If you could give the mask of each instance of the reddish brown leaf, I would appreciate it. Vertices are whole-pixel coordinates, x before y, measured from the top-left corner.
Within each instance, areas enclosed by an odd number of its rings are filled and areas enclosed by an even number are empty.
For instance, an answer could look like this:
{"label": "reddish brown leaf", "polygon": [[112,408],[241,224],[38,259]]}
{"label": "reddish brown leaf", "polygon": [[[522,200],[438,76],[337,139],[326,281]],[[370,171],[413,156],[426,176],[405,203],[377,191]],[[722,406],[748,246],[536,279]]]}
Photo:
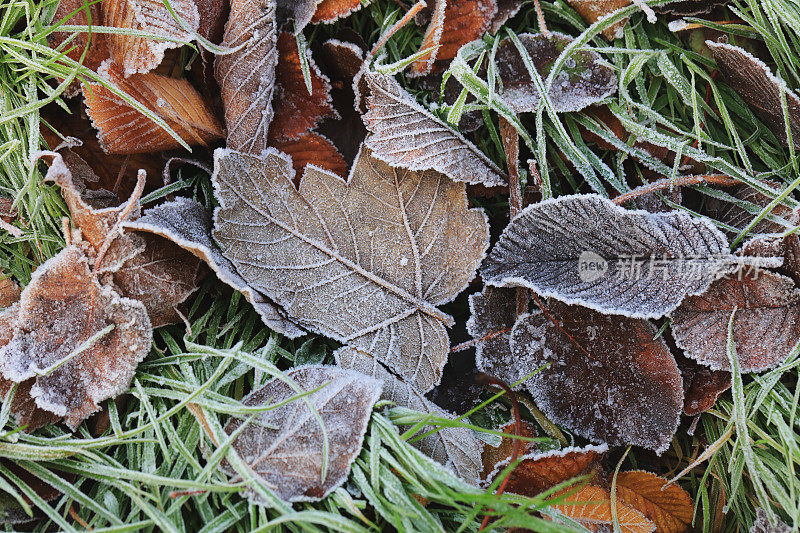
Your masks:
{"label": "reddish brown leaf", "polygon": [[[614,518],[611,507],[611,498],[609,492],[603,488],[589,485],[563,497],[560,502],[552,507],[570,518],[590,527],[599,525],[612,526]],[[638,511],[624,504],[617,497],[617,517],[621,533],[653,533],[656,528],[654,524]]]}
{"label": "reddish brown leaf", "polygon": [[491,33],[496,34],[503,25],[506,22],[517,14],[521,8],[524,0],[496,0],[497,11],[490,24],[489,29]]}
{"label": "reddish brown leaf", "polygon": [[684,408],[684,415],[694,416],[706,411],[714,405],[717,398],[731,386],[731,374],[726,371],[715,371],[702,366],[687,358],[683,358],[679,364],[683,376],[685,393]]}
{"label": "reddish brown leaf", "polygon": [[689,494],[676,484],[665,486],[668,481],[650,472],[640,471],[629,471],[618,474],[616,481],[616,490],[617,498],[625,504],[637,510],[654,523],[659,533],[683,533],[691,530],[694,507],[693,502]]}
{"label": "reddish brown leaf", "polygon": [[312,23],[324,22],[329,23],[348,16],[362,7],[362,0],[320,0],[317,6],[316,11],[311,20]]}
{"label": "reddish brown leaf", "polygon": [[[112,62],[104,62],[98,71],[100,75],[165,121],[187,144],[205,144],[222,136],[222,127],[200,95],[186,80],[165,77],[155,74],[135,74],[126,79]],[[87,111],[98,131],[98,138],[104,150],[111,153],[129,154],[164,150],[180,147],[179,143],[157,124],[136,110],[101,84],[88,84],[84,89]]]}
{"label": "reddish brown leaf", "polygon": [[[588,24],[592,24],[604,16],[625,7],[629,6],[632,2],[629,0],[567,0],[567,2]],[[622,20],[605,29],[602,34],[608,41],[623,37],[623,29],[628,21],[627,17]]]}
{"label": "reddish brown leaf", "polygon": [[[509,435],[518,435],[524,437],[534,438],[538,435],[535,426],[522,420],[521,429],[517,434],[516,425],[513,421],[498,429],[510,436],[503,436],[500,444],[496,447],[488,445],[484,446],[482,456],[483,470],[481,474],[481,479],[488,481],[488,477],[495,469],[498,463],[505,461],[507,463],[512,454],[515,441],[519,440]],[[531,453],[536,449],[536,443],[529,441],[522,441],[520,456]]]}
{"label": "reddish brown leaf", "polygon": [[0,307],[8,307],[14,304],[18,300],[21,293],[21,289],[17,283],[9,277],[0,277]]}
{"label": "reddish brown leaf", "polygon": [[180,26],[161,0],[102,0],[105,26],[144,31],[170,40],[154,39],[140,36],[116,34],[107,34],[108,46],[115,61],[120,66],[120,70],[126,77],[135,74],[144,74],[158,66],[161,62],[167,49],[179,47],[180,43],[172,40],[189,41],[193,39],[192,31],[197,31],[199,24],[199,12],[193,0],[173,0],[170,4],[180,19],[191,31],[187,31]]}
{"label": "reddish brown leaf", "polygon": [[308,164],[312,164],[320,168],[331,171],[343,178],[347,176],[348,165],[336,148],[328,139],[321,135],[313,132],[306,132],[297,139],[280,141],[275,142],[274,147],[288,155],[292,158],[292,163],[295,173],[295,182],[299,182]]}
{"label": "reddish brown leaf", "polygon": [[215,43],[220,42],[222,38],[229,8],[229,2],[226,0],[194,0],[199,12],[199,22],[198,33],[205,38]]}

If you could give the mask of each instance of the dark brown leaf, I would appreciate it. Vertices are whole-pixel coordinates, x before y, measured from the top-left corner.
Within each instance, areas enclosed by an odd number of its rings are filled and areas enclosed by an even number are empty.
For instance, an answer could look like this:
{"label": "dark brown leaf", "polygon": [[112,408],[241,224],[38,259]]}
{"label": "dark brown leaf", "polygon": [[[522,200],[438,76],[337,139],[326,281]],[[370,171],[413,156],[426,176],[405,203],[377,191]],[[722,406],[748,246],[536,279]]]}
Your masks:
{"label": "dark brown leaf", "polygon": [[301,31],[311,20],[315,13],[319,0],[276,0],[276,21],[279,29],[287,31],[291,31],[295,34]]}
{"label": "dark brown leaf", "polygon": [[199,24],[198,33],[205,38],[215,43],[220,42],[223,36],[224,31],[224,27],[230,7],[228,0],[194,0],[199,12]]}

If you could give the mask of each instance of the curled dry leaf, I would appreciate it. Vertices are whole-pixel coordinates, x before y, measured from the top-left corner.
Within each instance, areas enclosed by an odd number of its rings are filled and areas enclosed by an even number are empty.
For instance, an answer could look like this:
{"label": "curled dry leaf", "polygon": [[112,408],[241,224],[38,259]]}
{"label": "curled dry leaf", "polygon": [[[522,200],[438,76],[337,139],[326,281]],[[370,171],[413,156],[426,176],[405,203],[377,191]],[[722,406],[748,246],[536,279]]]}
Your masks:
{"label": "curled dry leaf", "polygon": [[103,0],[102,5],[105,25],[128,30],[137,30],[153,34],[160,39],[113,33],[105,36],[112,56],[121,69],[121,73],[127,76],[146,73],[158,66],[161,62],[167,49],[180,47],[180,42],[192,41],[199,26],[199,12],[193,0],[172,0],[171,5],[185,29],[176,20],[161,0]]}
{"label": "curled dry leaf", "polygon": [[711,50],[719,70],[723,73],[725,80],[764,123],[780,142],[787,146],[786,127],[780,93],[785,92],[788,109],[789,126],[794,145],[800,148],[800,98],[786,87],[785,82],[775,77],[766,64],[743,49],[734,45],[707,40],[706,44]]}
{"label": "curled dry leaf", "polygon": [[220,86],[227,128],[227,148],[258,154],[268,146],[268,131],[273,115],[272,104],[275,80],[275,71],[278,60],[275,13],[276,9],[275,0],[231,0],[231,8],[222,46],[232,48],[243,47],[232,54],[216,56],[215,61],[215,77]]}
{"label": "curled dry leaf", "polygon": [[488,186],[503,185],[507,183],[500,169],[477,148],[459,133],[453,130],[415,101],[393,78],[369,71],[366,76],[370,91],[368,101],[369,111],[363,118],[370,133],[365,143],[373,152],[373,156],[394,166],[414,170],[434,169],[457,181],[469,183],[478,183]]}
{"label": "curled dry leaf", "polygon": [[[618,10],[628,6],[632,3],[630,0],[567,0],[567,3],[589,24],[593,24],[603,17]],[[628,21],[628,16],[622,20],[610,26],[602,31],[602,35],[608,40],[612,40],[622,38],[623,34],[623,30]]]}
{"label": "curled dry leaf", "polygon": [[637,510],[643,514],[656,525],[656,530],[660,533],[684,533],[692,530],[692,521],[694,513],[694,503],[688,493],[676,484],[665,486],[668,481],[650,472],[640,471],[630,471],[617,474],[616,481],[616,497],[625,504]]}
{"label": "curled dry leaf", "polygon": [[221,206],[216,212],[214,236],[225,255],[253,288],[276,301],[300,325],[366,352],[395,371],[422,393],[439,383],[450,345],[445,328],[453,320],[435,307],[453,299],[470,282],[488,244],[488,225],[483,211],[468,208],[465,187],[434,171],[416,172],[394,169],[372,157],[368,149],[362,148],[347,182],[332,173],[308,166],[298,191],[292,183],[291,161],[273,149],[258,157],[219,148],[215,153],[214,187]]}
{"label": "curled dry leaf", "polygon": [[[602,63],[600,55],[591,50],[579,50],[573,52],[555,77],[548,93],[548,97],[557,112],[579,111],[587,106],[598,102],[615,93],[617,85],[617,80],[613,69]],[[523,60],[522,54],[510,38],[506,38],[499,45],[495,60],[499,77],[502,82],[501,97],[518,112],[535,112],[540,105],[541,95]],[[573,39],[566,35],[558,33],[546,34],[519,34],[519,39],[543,81],[548,77],[555,61],[564,49]]]}
{"label": "curled dry leaf", "polygon": [[365,4],[360,0],[319,0],[316,11],[311,20],[312,23],[324,22],[329,23],[348,16],[360,8]]}
{"label": "curled dry leaf", "polygon": [[719,370],[715,371],[700,365],[684,357],[679,365],[682,373],[684,384],[684,415],[694,416],[711,409],[720,395],[731,387],[731,376],[730,372]]}
{"label": "curled dry leaf", "polygon": [[527,385],[539,408],[552,420],[587,438],[613,445],[631,444],[652,449],[660,454],[667,448],[677,428],[683,405],[683,382],[674,358],[663,340],[656,336],[656,330],[648,321],[624,317],[603,315],[585,308],[553,302],[545,313],[521,316],[511,334],[511,350],[516,359],[537,368],[548,365],[528,380]]}
{"label": "curled dry leaf", "polygon": [[348,165],[332,142],[323,135],[313,132],[305,132],[294,140],[281,140],[275,142],[271,145],[290,157],[296,178],[294,182],[298,182],[307,165],[311,164],[318,168],[330,171],[342,178],[347,175]]}
{"label": "curled dry leaf", "polygon": [[481,274],[487,284],[497,286],[525,286],[543,296],[552,297],[568,303],[575,303],[603,312],[641,318],[654,318],[663,316],[676,308],[686,295],[703,293],[721,270],[731,267],[735,260],[728,250],[727,239],[710,221],[681,212],[653,213],[637,210],[626,210],[597,195],[571,195],[545,201],[528,207],[509,224],[482,267]]}
{"label": "curled dry leaf", "polygon": [[[479,483],[482,466],[481,455],[483,444],[477,440],[470,429],[456,427],[445,427],[412,444],[431,458],[450,469],[464,480],[474,485]],[[391,372],[386,367],[364,352],[348,347],[343,347],[335,352],[337,364],[376,378],[383,382],[383,392],[381,398],[413,410],[453,419],[453,415],[446,412],[430,401],[418,390]],[[433,430],[434,426],[426,426],[418,430],[423,433]]]}
{"label": "curled dry leaf", "polygon": [[152,329],[145,307],[141,302],[120,296],[112,285],[101,283],[93,272],[86,254],[76,245],[68,245],[65,249],[39,267],[22,293],[12,339],[0,349],[0,372],[4,378],[19,383],[34,380],[29,393],[38,407],[64,418],[67,425],[74,430],[85,419],[99,409],[99,403],[126,390],[133,376],[136,366],[148,353],[152,337]]}
{"label": "curled dry leaf", "polygon": [[[614,522],[614,514],[611,507],[611,495],[605,488],[588,485],[576,491],[565,491],[560,497],[559,503],[551,506],[566,516],[588,527],[595,527],[599,525],[611,526]],[[618,496],[616,504],[616,515],[621,533],[653,533],[657,527],[641,513],[629,506],[622,503]]]}
{"label": "curled dry leaf", "polygon": [[245,280],[237,273],[233,264],[223,256],[221,251],[211,237],[212,225],[211,216],[201,204],[187,198],[178,198],[150,209],[139,219],[124,224],[126,228],[155,234],[167,239],[201,259],[212,269],[220,280],[236,290],[242,292],[246,299],[253,305],[265,324],[273,330],[291,338],[296,338],[306,333],[285,317],[284,313],[272,302],[249,286]]}
{"label": "curled dry leaf", "polygon": [[[580,476],[587,476],[592,477],[600,471],[600,462],[608,449],[607,445],[597,446],[590,445],[581,448],[571,447],[545,452],[534,452],[520,457],[521,461],[508,476],[507,491],[513,493],[530,496],[535,496],[559,484]],[[497,464],[489,475],[489,480],[493,479],[503,471],[510,463],[509,459],[505,459]]]}
{"label": "curled dry leaf", "polygon": [[734,312],[733,338],[742,373],[763,371],[779,364],[785,359],[800,339],[800,292],[791,279],[776,273],[761,270],[750,272],[741,269],[714,282],[702,295],[688,297],[672,314],[672,329],[677,345],[684,350],[687,356],[714,370],[731,370],[727,354],[727,336],[729,319]]}
{"label": "curled dry leaf", "polygon": [[[222,127],[202,97],[185,79],[171,78],[152,73],[132,75],[126,79],[113,62],[105,61],[98,70],[99,75],[138,102],[163,120],[182,139],[189,145],[199,144],[204,145],[213,140],[222,137]],[[165,150],[180,147],[180,143],[148,117],[140,113],[121,98],[99,83],[91,83],[83,87],[88,114],[97,130],[101,145],[106,152],[120,154],[130,154]]]}
{"label": "curled dry leaf", "polygon": [[[340,486],[346,479],[353,461],[359,453],[373,406],[381,395],[381,381],[351,370],[321,365],[294,368],[285,374],[292,384],[276,379],[253,392],[242,400],[243,404],[250,407],[274,405],[287,401],[285,405],[264,411],[242,430],[242,420],[234,418],[224,427],[227,435],[241,429],[231,446],[264,482],[274,488],[275,494],[287,502],[318,501]],[[248,490],[248,498],[255,503],[264,503],[257,493]],[[327,436],[328,454],[326,459],[323,436]],[[308,393],[302,398],[291,399],[301,393]],[[322,476],[325,462],[327,467]]]}
{"label": "curled dry leaf", "polygon": [[199,14],[199,22],[198,33],[204,38],[216,43],[222,39],[225,23],[227,18],[228,0],[193,0],[197,7]]}
{"label": "curled dry leaf", "polygon": [[[492,473],[500,462],[508,462],[513,453],[514,444],[518,439],[512,436],[513,435],[530,438],[535,438],[538,434],[535,426],[521,419],[521,426],[518,432],[516,424],[513,420],[498,430],[508,435],[501,438],[500,444],[496,447],[489,445],[484,446],[482,454],[482,459],[483,469],[481,473],[481,480],[489,483],[492,479]],[[536,442],[522,440],[520,443],[520,457],[534,452],[536,448]]]}

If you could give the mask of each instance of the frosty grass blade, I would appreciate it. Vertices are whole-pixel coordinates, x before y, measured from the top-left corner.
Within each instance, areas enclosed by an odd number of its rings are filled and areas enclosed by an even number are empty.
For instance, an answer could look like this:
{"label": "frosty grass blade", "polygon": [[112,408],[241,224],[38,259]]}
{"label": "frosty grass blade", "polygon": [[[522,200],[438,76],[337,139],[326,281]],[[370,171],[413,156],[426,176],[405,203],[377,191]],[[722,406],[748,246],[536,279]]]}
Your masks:
{"label": "frosty grass blade", "polygon": [[[360,452],[363,440],[374,404],[380,397],[382,385],[380,381],[360,373],[331,366],[318,365],[293,368],[286,372],[286,377],[299,387],[300,393],[311,393],[278,407],[263,411],[238,434],[231,446],[254,472],[273,489],[276,495],[286,502],[319,501],[341,485],[347,478],[352,462]],[[298,396],[298,391],[282,380],[275,379],[243,398],[242,403],[250,407],[275,405]],[[225,432],[229,435],[239,430],[243,422],[240,418],[232,418],[225,427]],[[256,492],[248,489],[247,496],[253,503],[267,505]],[[327,441],[327,459],[324,455],[325,437]],[[323,478],[323,466],[327,467]]]}
{"label": "frosty grass blade", "polygon": [[542,202],[528,207],[508,225],[481,269],[481,275],[487,284],[497,286],[525,286],[543,296],[585,306],[603,313],[618,314],[638,318],[657,318],[665,315],[677,307],[686,295],[701,294],[720,273],[735,264],[737,260],[729,251],[726,237],[707,219],[694,217],[682,212],[655,213],[625,209],[598,195],[572,195]]}

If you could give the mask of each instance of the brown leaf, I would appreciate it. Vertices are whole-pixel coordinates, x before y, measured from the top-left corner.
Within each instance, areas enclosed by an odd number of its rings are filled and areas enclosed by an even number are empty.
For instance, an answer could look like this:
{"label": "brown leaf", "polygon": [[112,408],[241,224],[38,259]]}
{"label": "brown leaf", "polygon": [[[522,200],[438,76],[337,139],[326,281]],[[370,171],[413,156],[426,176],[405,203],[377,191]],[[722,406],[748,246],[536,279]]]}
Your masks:
{"label": "brown leaf", "polygon": [[731,373],[722,370],[714,371],[700,365],[689,359],[684,358],[679,365],[682,372],[685,393],[684,406],[684,415],[695,416],[712,408],[719,396],[731,387]]}
{"label": "brown leaf", "polygon": [[[606,15],[625,7],[629,6],[632,2],[629,0],[567,0],[567,2],[584,20],[588,24],[592,24]],[[602,35],[609,41],[623,37],[623,30],[628,21],[627,17],[620,21],[603,30]]]}
{"label": "brown leaf", "polygon": [[665,487],[667,480],[645,471],[629,471],[618,473],[616,481],[616,490],[617,498],[627,505],[639,511],[655,524],[659,533],[682,533],[691,531],[694,511],[694,504],[689,494],[676,484]]}
{"label": "brown leaf", "polygon": [[728,323],[735,309],[733,336],[741,372],[759,372],[780,364],[788,355],[800,338],[800,293],[791,279],[776,273],[762,270],[750,272],[741,269],[714,282],[704,294],[687,297],[672,314],[672,329],[677,345],[684,350],[687,356],[714,370],[731,370],[727,353]]}
{"label": "brown leaf", "polygon": [[624,317],[603,315],[589,309],[553,302],[547,305],[547,312],[520,317],[512,331],[510,348],[517,359],[537,368],[550,363],[526,383],[541,410],[552,420],[587,438],[613,445],[631,444],[652,449],[660,454],[667,448],[677,428],[683,405],[683,387],[681,375],[673,357],[663,339],[656,337],[656,330],[648,321]]}
{"label": "brown leaf", "polygon": [[199,18],[198,33],[203,37],[215,43],[220,42],[223,36],[225,23],[226,22],[229,9],[228,0],[194,0],[199,13]]}
{"label": "brown leaf", "polygon": [[283,32],[278,37],[277,44],[279,59],[276,71],[276,80],[274,110],[274,115],[269,131],[269,143],[274,146],[276,142],[295,140],[308,131],[316,127],[319,122],[328,117],[335,116],[331,101],[329,80],[322,74],[308,51],[307,55],[312,91],[310,95],[305,83],[296,41],[292,34]]}
{"label": "brown leaf", "polygon": [[471,281],[488,245],[488,226],[483,211],[468,208],[465,187],[434,171],[414,172],[394,169],[372,157],[369,150],[363,147],[346,183],[333,173],[308,166],[298,190],[293,186],[290,158],[273,150],[259,157],[221,149],[215,152],[214,188],[221,207],[216,211],[214,235],[223,252],[252,287],[275,301],[300,325],[364,351],[386,365],[423,393],[438,383],[450,347],[445,327],[453,320],[435,307],[453,299]]}
{"label": "brown leaf", "polygon": [[217,56],[215,60],[215,76],[220,86],[227,128],[227,148],[258,154],[268,146],[267,138],[269,126],[273,116],[272,103],[275,80],[275,70],[278,59],[274,0],[231,0],[231,9],[222,45],[229,48],[244,47],[234,53]]}
{"label": "brown leaf", "polygon": [[314,16],[319,0],[276,0],[276,20],[278,28],[282,30],[292,30],[295,34],[303,29]]}
{"label": "brown leaf", "polygon": [[668,14],[676,16],[693,16],[710,12],[719,6],[727,4],[729,0],[680,0],[675,2],[671,2],[665,5],[657,6],[653,6],[653,10],[657,13],[664,14]]}
{"label": "brown leaf", "polygon": [[343,178],[347,176],[348,165],[332,142],[325,137],[317,133],[307,131],[295,140],[282,140],[274,142],[273,146],[292,158],[292,165],[295,172],[295,183],[299,183],[307,164],[312,164],[316,167],[330,171]]}
{"label": "brown leaf", "polygon": [[[562,492],[563,499],[557,504],[551,506],[566,516],[587,526],[602,525],[612,526],[614,518],[611,507],[611,498],[609,492],[604,488],[588,485],[570,494],[563,495],[566,491]],[[638,511],[621,502],[617,499],[617,516],[621,533],[653,533],[656,528],[654,524]]]}
{"label": "brown leaf", "polygon": [[524,0],[496,0],[497,11],[490,24],[489,31],[495,35],[504,24],[518,13],[522,6]]}
{"label": "brown leaf", "polygon": [[18,300],[21,293],[21,289],[15,281],[9,277],[0,277],[0,307],[8,307],[14,304]]}
{"label": "brown leaf", "polygon": [[[499,463],[505,461],[507,465],[513,452],[513,448],[516,441],[519,440],[510,435],[516,435],[524,437],[533,438],[537,437],[538,433],[535,426],[525,421],[521,421],[521,429],[517,434],[516,423],[512,421],[503,426],[498,430],[510,436],[503,436],[500,443],[497,447],[486,445],[483,450],[482,457],[483,469],[481,475],[482,480],[490,481],[489,476]],[[536,448],[536,443],[529,441],[521,441],[520,456],[532,453]]]}
{"label": "brown leaf", "polygon": [[[204,144],[222,137],[222,127],[201,96],[186,80],[166,77],[155,74],[135,74],[125,79],[114,63],[106,61],[98,70],[98,74],[162,119],[182,139],[189,145]],[[84,85],[84,93],[88,114],[98,132],[98,138],[104,150],[110,153],[127,154],[165,150],[179,147],[180,143],[153,121],[138,111],[108,89],[99,84]]]}
{"label": "brown leaf", "polygon": [[314,15],[311,20],[312,23],[324,22],[329,23],[348,16],[362,7],[363,4],[361,0],[320,0],[318,4]]}
{"label": "brown leaf", "polygon": [[[607,446],[594,446],[590,445],[581,448],[571,447],[545,452],[534,452],[520,457],[521,461],[509,475],[506,490],[512,493],[530,496],[535,496],[559,484],[579,476],[593,476],[599,472],[601,459],[608,450]],[[509,458],[497,463],[487,479],[492,480],[506,468],[510,462]]]}
{"label": "brown leaf", "polygon": [[[733,201],[712,197],[708,198],[706,204],[709,216],[738,230],[744,229],[774,198],[780,194],[782,188],[779,183],[769,180],[761,180],[761,184],[768,190],[773,191],[772,195],[767,195],[755,188],[745,184],[724,189],[735,199],[745,203],[746,207],[739,205]],[[778,204],[773,208],[768,217],[763,218],[750,230],[750,234],[767,233],[782,233],[800,220],[800,213],[793,213],[793,209],[783,204]],[[771,220],[774,216],[778,220]]]}
{"label": "brown leaf", "polygon": [[126,390],[133,376],[136,366],[148,353],[152,338],[152,329],[144,305],[137,301],[119,296],[112,285],[102,284],[94,274],[86,255],[77,245],[69,245],[58,254],[36,269],[29,284],[22,292],[12,340],[0,349],[0,372],[4,378],[19,383],[34,379],[30,393],[38,407],[56,414],[73,430],[85,419],[99,409],[99,403]]}
{"label": "brown leaf", "polygon": [[[262,412],[233,440],[232,447],[263,481],[273,488],[276,495],[287,502],[318,501],[340,486],[346,479],[352,462],[361,451],[361,445],[373,407],[382,392],[380,381],[354,371],[331,366],[303,366],[286,372],[286,378],[273,380],[250,394],[241,401],[249,407],[275,405],[288,400],[286,404]],[[242,420],[234,418],[225,427],[225,432],[230,435],[242,426]],[[248,491],[248,498],[255,503],[266,504],[256,491]],[[327,472],[322,480],[325,449],[323,445],[323,433],[327,438]],[[309,393],[302,398],[291,400],[299,393]]]}
{"label": "brown leaf", "polygon": [[121,74],[127,77],[133,74],[144,74],[158,66],[161,62],[167,49],[179,47],[181,44],[172,40],[189,41],[193,39],[193,31],[197,31],[199,26],[199,12],[193,0],[173,0],[170,4],[180,19],[191,31],[183,30],[161,0],[102,0],[105,26],[143,31],[170,40],[159,40],[140,36],[116,34],[108,34],[106,38],[111,55],[120,67]]}
{"label": "brown leaf", "polygon": [[787,88],[785,82],[775,77],[766,64],[743,49],[734,45],[707,40],[706,44],[711,50],[719,70],[723,73],[726,83],[732,87],[783,145],[788,145],[780,92],[785,91],[788,108],[789,125],[794,145],[800,148],[800,98]]}

